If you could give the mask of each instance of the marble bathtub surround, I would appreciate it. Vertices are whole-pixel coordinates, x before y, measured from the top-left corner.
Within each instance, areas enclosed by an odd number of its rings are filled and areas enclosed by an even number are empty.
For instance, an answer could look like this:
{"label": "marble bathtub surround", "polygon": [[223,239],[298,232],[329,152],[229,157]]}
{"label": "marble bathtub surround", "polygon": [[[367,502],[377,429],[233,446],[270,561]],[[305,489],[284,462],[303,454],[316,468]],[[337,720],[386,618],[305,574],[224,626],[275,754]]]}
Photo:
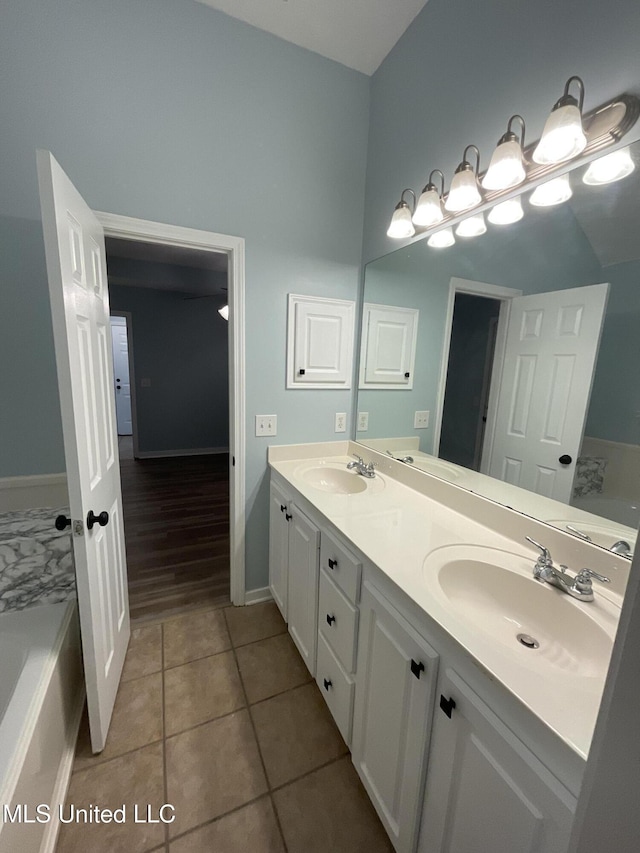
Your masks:
{"label": "marble bathtub surround", "polygon": [[574,485],[573,497],[582,497],[591,494],[599,494],[603,492],[605,475],[607,466],[607,459],[601,457],[581,456],[577,458],[576,469],[576,473]]}
{"label": "marble bathtub surround", "polygon": [[68,508],[38,508],[0,514],[0,612],[19,610],[32,606],[62,602],[75,597],[75,577],[70,530],[58,531],[54,525],[57,514],[68,514]]}

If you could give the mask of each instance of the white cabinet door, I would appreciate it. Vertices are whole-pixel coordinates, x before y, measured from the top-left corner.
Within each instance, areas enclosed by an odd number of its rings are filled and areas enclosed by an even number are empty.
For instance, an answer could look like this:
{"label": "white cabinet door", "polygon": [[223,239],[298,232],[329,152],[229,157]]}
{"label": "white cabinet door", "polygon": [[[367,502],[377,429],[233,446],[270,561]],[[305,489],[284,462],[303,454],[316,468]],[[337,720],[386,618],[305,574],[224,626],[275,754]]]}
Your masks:
{"label": "white cabinet door", "polygon": [[269,584],[271,593],[284,619],[287,620],[288,553],[289,521],[291,516],[290,505],[290,498],[274,483],[270,484],[270,521],[269,544]]}
{"label": "white cabinet door", "polygon": [[351,389],[355,311],[355,303],[350,301],[289,294],[288,323],[287,388],[312,388]]}
{"label": "white cabinet door", "polygon": [[288,603],[287,607],[289,632],[312,675],[315,675],[317,640],[317,613],[320,534],[318,528],[293,504],[290,511],[289,530]]}
{"label": "white cabinet door", "polygon": [[360,357],[360,378],[359,387],[371,389],[412,389],[413,383],[419,311],[415,309],[365,303],[363,309],[362,339]]}
{"label": "white cabinet door", "polygon": [[570,499],[577,458],[582,441],[609,286],[607,283],[520,297],[511,300],[504,363],[496,412],[489,415],[487,433],[492,437],[481,468],[489,475],[565,503]]}
{"label": "white cabinet door", "polygon": [[566,853],[576,800],[501,721],[487,705],[451,670],[447,670],[440,682],[433,728],[418,853],[471,853],[507,851],[511,853]]}
{"label": "white cabinet door", "polygon": [[352,742],[353,761],[367,791],[398,853],[411,853],[416,846],[427,752],[437,674],[438,654],[386,601],[377,590],[365,582],[360,607],[360,626],[358,644],[357,677]]}

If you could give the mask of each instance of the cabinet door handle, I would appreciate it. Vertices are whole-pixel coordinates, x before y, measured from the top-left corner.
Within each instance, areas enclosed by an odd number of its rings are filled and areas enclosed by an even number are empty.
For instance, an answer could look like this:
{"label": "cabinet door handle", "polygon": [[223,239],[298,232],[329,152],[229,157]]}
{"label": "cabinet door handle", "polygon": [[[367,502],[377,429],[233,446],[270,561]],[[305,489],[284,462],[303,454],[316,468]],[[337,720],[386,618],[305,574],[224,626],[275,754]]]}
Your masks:
{"label": "cabinet door handle", "polygon": [[410,379],[410,372],[405,372],[404,377],[408,379],[409,377]]}
{"label": "cabinet door handle", "polygon": [[286,505],[280,505],[280,510],[281,512],[285,512],[287,508]]}
{"label": "cabinet door handle", "polygon": [[336,619],[335,615],[331,615],[327,614],[326,617],[327,624],[330,626],[336,621]]}
{"label": "cabinet door handle", "polygon": [[330,558],[328,558],[328,567],[332,570],[336,568],[338,564],[338,561],[334,559]]}
{"label": "cabinet door handle", "polygon": [[285,516],[287,522],[291,520],[293,516],[290,514],[286,513]]}
{"label": "cabinet door handle", "polygon": [[453,709],[455,709],[456,705],[455,700],[452,698],[446,699],[444,695],[441,694],[440,699],[440,706],[441,710],[445,713],[448,718],[451,719]]}
{"label": "cabinet door handle", "polygon": [[332,686],[332,681],[325,678],[323,681],[323,684],[326,691],[330,691],[329,690]]}
{"label": "cabinet door handle", "polygon": [[306,374],[306,370],[304,368],[300,368],[302,369],[299,369],[299,375],[304,375]]}
{"label": "cabinet door handle", "polygon": [[414,676],[418,679],[420,679],[421,672],[425,671],[425,667],[423,662],[417,662],[412,659],[411,662],[411,671]]}

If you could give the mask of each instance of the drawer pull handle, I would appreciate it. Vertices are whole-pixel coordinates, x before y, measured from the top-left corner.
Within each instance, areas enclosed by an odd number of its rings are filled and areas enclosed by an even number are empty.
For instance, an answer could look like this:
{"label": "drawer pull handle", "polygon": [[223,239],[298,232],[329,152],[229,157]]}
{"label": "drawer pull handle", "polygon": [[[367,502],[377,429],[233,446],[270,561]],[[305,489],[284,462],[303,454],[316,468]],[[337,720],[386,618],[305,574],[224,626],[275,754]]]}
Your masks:
{"label": "drawer pull handle", "polygon": [[323,681],[324,687],[326,691],[330,691],[329,690],[332,686],[332,681],[325,678]]}
{"label": "drawer pull handle", "polygon": [[425,671],[425,667],[423,662],[417,662],[412,659],[411,662],[411,671],[414,676],[418,679],[420,679],[421,673]]}
{"label": "drawer pull handle", "polygon": [[336,568],[338,564],[338,561],[334,559],[330,558],[328,558],[328,567],[332,570]]}
{"label": "drawer pull handle", "polygon": [[281,512],[285,512],[287,508],[286,505],[280,505],[280,510]]}
{"label": "drawer pull handle", "polygon": [[455,709],[456,705],[455,700],[452,698],[446,699],[443,694],[440,697],[440,706],[441,710],[445,713],[448,718],[451,719],[453,709]]}
{"label": "drawer pull handle", "polygon": [[285,517],[287,522],[291,520],[293,516],[292,515],[292,514],[285,513]]}
{"label": "drawer pull handle", "polygon": [[326,617],[327,624],[330,626],[336,621],[336,619],[335,615],[331,615],[327,614]]}

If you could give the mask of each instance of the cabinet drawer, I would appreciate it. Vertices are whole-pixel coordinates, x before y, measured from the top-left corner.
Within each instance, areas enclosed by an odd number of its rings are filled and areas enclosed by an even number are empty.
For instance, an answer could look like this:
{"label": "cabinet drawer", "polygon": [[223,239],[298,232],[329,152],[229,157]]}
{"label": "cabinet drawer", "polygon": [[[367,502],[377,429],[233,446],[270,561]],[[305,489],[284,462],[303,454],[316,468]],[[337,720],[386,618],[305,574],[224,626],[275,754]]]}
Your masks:
{"label": "cabinet drawer", "polygon": [[316,680],[322,694],[347,745],[350,746],[354,692],[354,682],[344,671],[321,633],[318,638]]}
{"label": "cabinet drawer", "polygon": [[321,566],[333,580],[342,590],[351,602],[356,603],[358,599],[360,581],[361,563],[344,545],[328,533],[323,532],[321,539]]}
{"label": "cabinet drawer", "polygon": [[323,569],[320,573],[318,615],[319,629],[345,670],[350,673],[355,671],[355,660],[358,611],[348,600],[327,575]]}

